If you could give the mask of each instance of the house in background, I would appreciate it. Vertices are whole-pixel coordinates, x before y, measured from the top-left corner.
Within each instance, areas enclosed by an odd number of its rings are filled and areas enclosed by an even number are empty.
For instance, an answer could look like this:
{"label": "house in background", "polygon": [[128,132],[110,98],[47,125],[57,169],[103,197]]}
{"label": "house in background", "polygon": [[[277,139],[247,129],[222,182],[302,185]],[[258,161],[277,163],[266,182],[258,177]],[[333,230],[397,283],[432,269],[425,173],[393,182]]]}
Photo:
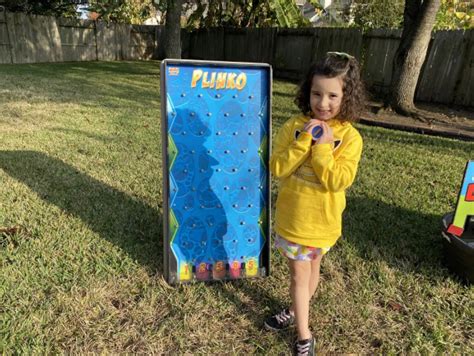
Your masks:
{"label": "house in background", "polygon": [[306,18],[316,27],[326,26],[340,24],[350,24],[352,20],[350,14],[351,12],[352,0],[319,0],[320,8],[315,8],[308,0],[296,0],[296,4],[305,18]]}
{"label": "house in background", "polygon": [[163,15],[159,10],[157,10],[154,16],[147,18],[143,23],[143,25],[159,25],[163,24],[164,20]]}

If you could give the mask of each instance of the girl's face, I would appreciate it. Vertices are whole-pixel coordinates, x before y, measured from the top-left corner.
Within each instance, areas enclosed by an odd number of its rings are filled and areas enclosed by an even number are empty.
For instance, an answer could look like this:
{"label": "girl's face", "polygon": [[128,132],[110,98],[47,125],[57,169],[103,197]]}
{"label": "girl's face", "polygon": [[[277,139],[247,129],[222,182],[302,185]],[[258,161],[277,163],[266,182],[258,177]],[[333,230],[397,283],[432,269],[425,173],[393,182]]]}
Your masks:
{"label": "girl's face", "polygon": [[313,114],[313,118],[325,121],[335,118],[340,111],[343,95],[343,81],[341,77],[337,77],[329,78],[324,76],[316,75],[312,78],[312,83],[310,95],[310,106]]}

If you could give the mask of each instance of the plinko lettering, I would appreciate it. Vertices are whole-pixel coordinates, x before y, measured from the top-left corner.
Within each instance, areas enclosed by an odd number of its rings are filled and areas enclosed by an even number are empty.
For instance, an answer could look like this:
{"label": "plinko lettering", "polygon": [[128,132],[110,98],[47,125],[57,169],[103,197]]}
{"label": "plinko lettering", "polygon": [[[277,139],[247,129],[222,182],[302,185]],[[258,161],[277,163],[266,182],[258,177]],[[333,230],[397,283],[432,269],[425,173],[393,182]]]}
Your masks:
{"label": "plinko lettering", "polygon": [[231,72],[209,72],[198,69],[193,71],[191,86],[194,89],[198,84],[200,82],[202,88],[221,89],[236,89],[241,90],[245,87],[247,80],[247,76],[243,72],[239,74]]}

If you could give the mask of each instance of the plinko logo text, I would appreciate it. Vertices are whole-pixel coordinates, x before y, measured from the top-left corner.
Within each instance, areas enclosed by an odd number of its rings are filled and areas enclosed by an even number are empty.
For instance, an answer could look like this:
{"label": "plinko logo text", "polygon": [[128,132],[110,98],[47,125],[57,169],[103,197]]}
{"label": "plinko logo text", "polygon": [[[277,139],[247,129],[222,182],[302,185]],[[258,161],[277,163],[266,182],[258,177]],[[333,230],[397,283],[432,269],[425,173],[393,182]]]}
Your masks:
{"label": "plinko logo text", "polygon": [[242,90],[245,86],[247,82],[247,76],[243,72],[239,74],[231,72],[209,72],[198,69],[193,71],[191,83],[191,87],[194,88],[200,84],[201,88],[222,89],[235,89]]}

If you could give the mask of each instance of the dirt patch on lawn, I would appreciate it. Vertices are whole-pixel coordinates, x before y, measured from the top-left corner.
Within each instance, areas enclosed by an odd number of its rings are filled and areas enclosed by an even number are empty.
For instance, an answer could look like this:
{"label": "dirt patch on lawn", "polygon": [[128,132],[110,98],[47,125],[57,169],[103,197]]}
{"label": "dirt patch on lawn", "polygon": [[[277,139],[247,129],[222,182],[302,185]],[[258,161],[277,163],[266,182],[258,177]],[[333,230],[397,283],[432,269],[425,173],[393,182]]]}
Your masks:
{"label": "dirt patch on lawn", "polygon": [[370,102],[369,109],[362,117],[360,122],[366,124],[426,134],[449,137],[466,140],[474,140],[474,109],[464,108],[454,108],[441,105],[428,104],[424,103],[417,103],[417,108],[429,112],[431,117],[426,122],[410,117],[400,115],[389,109],[384,108],[382,104],[377,102]]}

